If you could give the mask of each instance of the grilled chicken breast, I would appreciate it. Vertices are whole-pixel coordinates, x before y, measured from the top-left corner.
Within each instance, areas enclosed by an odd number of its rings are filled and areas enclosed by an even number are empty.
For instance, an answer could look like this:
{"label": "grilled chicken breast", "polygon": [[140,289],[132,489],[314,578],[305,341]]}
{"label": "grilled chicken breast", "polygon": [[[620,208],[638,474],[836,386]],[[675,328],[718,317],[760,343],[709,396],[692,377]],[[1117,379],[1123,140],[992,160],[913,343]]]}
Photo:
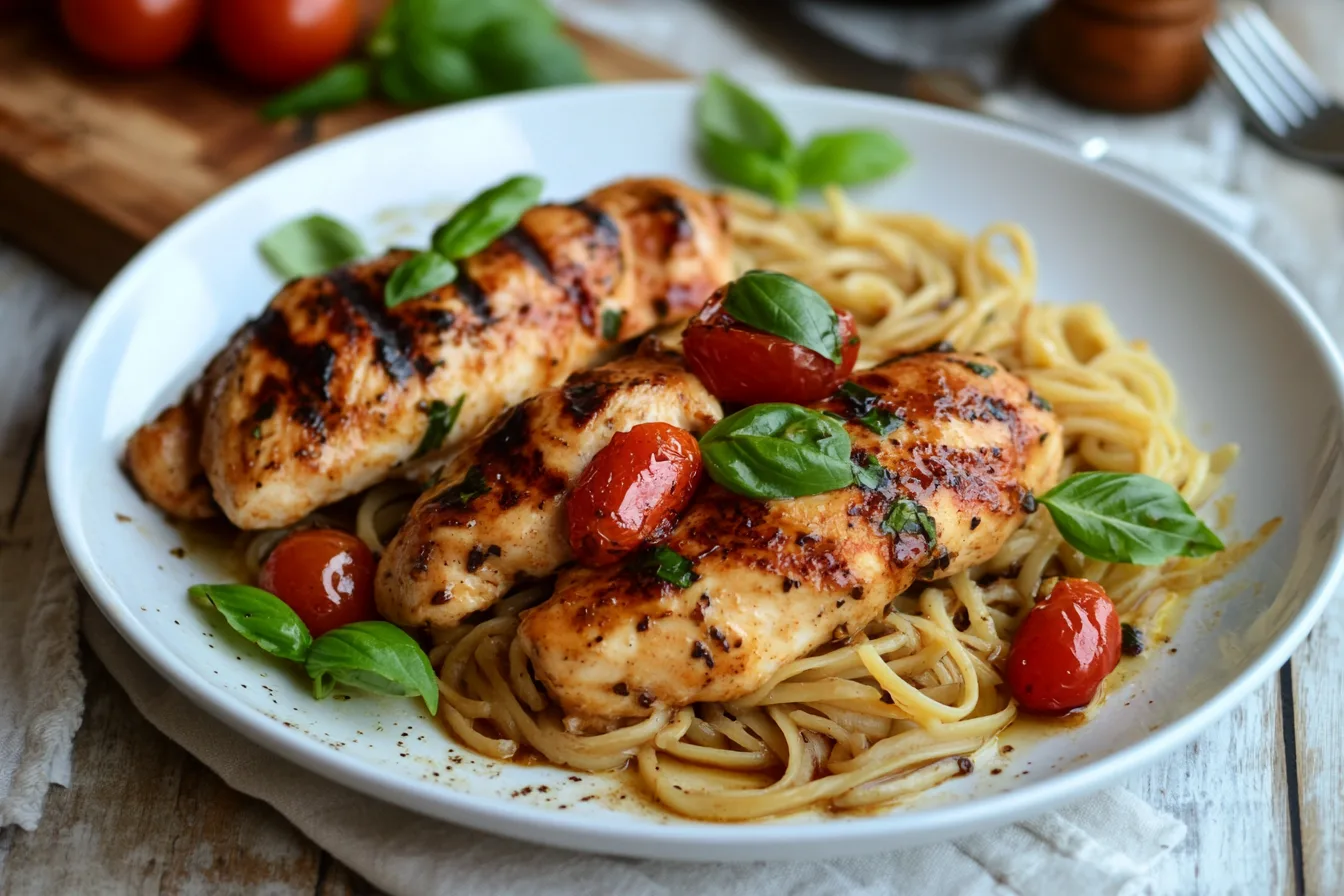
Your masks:
{"label": "grilled chicken breast", "polygon": [[[890,362],[853,378],[880,398],[880,406],[899,413],[905,422],[883,439],[853,417],[862,411],[835,397],[814,406],[845,415],[856,458],[873,454],[890,475],[874,490],[856,486],[804,498],[758,502],[713,485],[699,493],[666,542],[693,563],[698,579],[685,589],[628,568],[572,569],[561,574],[551,599],[524,613],[518,634],[537,677],[570,717],[592,722],[648,715],[656,705],[679,707],[698,701],[726,701],[751,693],[783,665],[878,619],[886,604],[920,577],[941,578],[989,559],[1035,506],[1032,493],[1052,485],[1058,473],[1063,447],[1059,424],[1034,398],[1026,383],[983,358],[932,351]],[[896,504],[913,514],[921,506],[937,529],[933,544],[916,521],[892,535],[885,522]]]}
{"label": "grilled chicken breast", "polygon": [[[369,487],[417,454],[435,404],[463,401],[456,426],[440,448],[450,450],[505,408],[600,360],[616,343],[691,315],[731,273],[725,209],[714,197],[668,179],[621,181],[571,205],[542,205],[527,212],[516,228],[461,265],[457,282],[389,310],[382,299],[387,278],[410,253],[402,251],[287,284],[262,315],[238,331],[201,383],[200,438],[193,435],[194,413],[171,411],[134,436],[126,459],[130,474],[146,495],[171,513],[200,517],[204,489],[183,490],[203,471],[214,500],[232,522],[246,530],[290,525],[314,509]],[[191,442],[199,441],[199,470],[191,464]]]}
{"label": "grilled chicken breast", "polygon": [[376,591],[379,610],[389,620],[407,627],[449,628],[471,613],[486,608],[521,580],[548,576],[571,559],[563,500],[593,456],[610,441],[613,434],[646,422],[666,422],[696,433],[705,431],[722,417],[719,405],[675,355],[647,345],[639,353],[595,369],[571,375],[563,386],[546,391],[508,410],[468,444],[418,500],[379,562]]}

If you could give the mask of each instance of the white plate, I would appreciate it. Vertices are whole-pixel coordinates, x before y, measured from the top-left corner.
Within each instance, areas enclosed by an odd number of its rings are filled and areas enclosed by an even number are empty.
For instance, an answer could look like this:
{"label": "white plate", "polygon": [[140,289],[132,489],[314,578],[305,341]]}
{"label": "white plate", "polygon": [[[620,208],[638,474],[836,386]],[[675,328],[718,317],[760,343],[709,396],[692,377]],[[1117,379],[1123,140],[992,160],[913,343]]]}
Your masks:
{"label": "white plate", "polygon": [[762,91],[797,133],[852,126],[884,127],[908,142],[916,164],[902,177],[857,194],[866,205],[932,212],[968,230],[1007,218],[1025,223],[1039,243],[1044,300],[1102,302],[1127,335],[1148,339],[1174,372],[1193,433],[1204,446],[1237,441],[1245,450],[1227,485],[1238,497],[1234,529],[1245,535],[1272,515],[1284,518],[1281,531],[1225,584],[1197,595],[1169,650],[1160,650],[1090,724],[1045,738],[1022,738],[997,777],[982,769],[908,805],[865,816],[800,815],[760,824],[711,825],[671,817],[622,792],[618,779],[482,760],[456,747],[412,701],[372,698],[315,702],[303,681],[226,631],[185,599],[186,586],[226,575],[204,554],[171,555],[181,536],[138,498],[117,466],[127,435],[177,395],[236,326],[259,311],[277,286],[254,252],[258,236],[279,222],[318,208],[362,225],[372,242],[415,239],[437,214],[426,206],[460,200],[508,174],[527,170],[545,175],[548,196],[572,198],[621,175],[656,173],[703,181],[692,152],[691,85],[657,84],[589,87],[515,96],[413,115],[310,149],[247,179],[190,214],[147,247],[101,295],[68,351],[55,391],[47,446],[50,489],[62,537],[81,577],[107,617],[144,658],[195,702],[249,738],[344,785],[439,818],[558,846],[650,857],[705,859],[809,858],[918,844],[1035,813],[1101,786],[1191,739],[1282,664],[1315,621],[1340,580],[1341,363],[1319,322],[1286,280],[1243,246],[1219,235],[1143,178],[1100,167],[1069,150],[985,119],[904,102],[825,89],[775,88]]}

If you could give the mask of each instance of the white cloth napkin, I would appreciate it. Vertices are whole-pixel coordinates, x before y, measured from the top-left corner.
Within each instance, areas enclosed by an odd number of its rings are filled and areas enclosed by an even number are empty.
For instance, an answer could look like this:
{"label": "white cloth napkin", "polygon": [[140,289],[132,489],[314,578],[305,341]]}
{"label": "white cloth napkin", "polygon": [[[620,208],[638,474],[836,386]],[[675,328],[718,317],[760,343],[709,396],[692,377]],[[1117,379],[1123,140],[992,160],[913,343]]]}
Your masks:
{"label": "white cloth napkin", "polygon": [[1171,892],[1169,851],[1185,837],[1185,825],[1122,790],[1113,790],[1036,819],[945,844],[864,857],[805,863],[691,864],[606,857],[531,845],[434,821],[346,789],[266,752],[194,706],[145,664],[88,602],[83,627],[90,645],[128,693],[133,703],[154,725],[220,775],[233,788],[270,803],[314,841],[376,885],[394,894],[546,894],[564,896],[601,892],[634,896],[691,893],[829,896],[907,892],[969,896],[1056,896],[1062,892],[1108,896]]}

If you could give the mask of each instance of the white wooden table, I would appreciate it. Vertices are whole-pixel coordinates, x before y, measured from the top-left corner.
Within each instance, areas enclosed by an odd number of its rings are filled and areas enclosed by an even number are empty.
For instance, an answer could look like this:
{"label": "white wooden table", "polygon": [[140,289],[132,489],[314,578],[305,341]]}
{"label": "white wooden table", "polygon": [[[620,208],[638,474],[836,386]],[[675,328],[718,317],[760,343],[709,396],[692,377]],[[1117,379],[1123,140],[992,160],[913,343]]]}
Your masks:
{"label": "white wooden table", "polygon": [[[370,891],[367,885],[303,837],[267,805],[230,791],[215,775],[151,728],[86,650],[87,712],[76,741],[73,787],[52,791],[41,826],[33,833],[0,831],[0,894],[119,892],[156,893],[233,892],[342,894]],[[1226,718],[1185,749],[1124,782],[1133,791],[1186,822],[1190,834],[1173,856],[1181,892],[1220,893],[1344,892],[1344,601],[1336,601],[1289,665]],[[55,540],[43,477],[41,436],[49,390],[61,353],[90,298],[22,254],[0,243],[0,567],[0,588],[34,587],[40,559]],[[1263,217],[1255,239],[1304,287],[1339,337],[1344,333],[1344,180],[1274,158],[1250,141],[1241,141],[1224,175],[1228,186],[1260,200]],[[1344,93],[1344,5],[1337,0],[1278,0],[1270,9],[1291,37],[1340,93]],[[562,7],[594,7],[610,21],[612,3],[570,1]],[[629,6],[648,8],[656,0],[627,0]]]}

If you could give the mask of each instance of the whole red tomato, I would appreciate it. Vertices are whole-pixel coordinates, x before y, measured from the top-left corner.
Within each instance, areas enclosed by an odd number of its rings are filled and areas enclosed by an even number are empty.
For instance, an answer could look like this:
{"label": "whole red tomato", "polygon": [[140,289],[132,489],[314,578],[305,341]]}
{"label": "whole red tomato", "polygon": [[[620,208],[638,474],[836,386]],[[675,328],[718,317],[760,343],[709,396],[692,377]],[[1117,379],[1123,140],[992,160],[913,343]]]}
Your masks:
{"label": "whole red tomato", "polygon": [[685,430],[666,423],[645,423],[614,435],[609,443],[595,455],[578,479],[567,501],[570,545],[578,561],[591,567],[614,563],[675,520],[694,493],[704,467],[696,438]]}
{"label": "whole red tomato", "polygon": [[359,18],[359,0],[217,0],[210,7],[209,26],[212,39],[218,51],[231,68],[258,85],[269,87],[286,86],[312,77],[346,55],[354,40]]}
{"label": "whole red tomato", "polygon": [[126,70],[146,70],[167,64],[179,56],[191,42],[200,27],[204,9],[203,0],[60,0],[60,10],[65,29],[74,44],[88,56],[107,65]]}
{"label": "whole red tomato", "polygon": [[1104,679],[1118,665],[1121,649],[1121,627],[1113,604],[1101,586],[1085,579],[1061,578],[1048,596],[1033,607],[1016,634],[1009,654],[1006,676],[1010,691],[1025,711],[1043,713],[1060,713],[1079,708],[1090,702]]}
{"label": "whole red tomato", "polygon": [[374,597],[375,560],[369,548],[357,537],[349,533],[332,529],[311,529],[293,533],[282,540],[267,557],[258,576],[258,586],[278,597],[293,609],[305,623],[314,637],[349,623],[377,619]]}
{"label": "whole red tomato", "polygon": [[749,327],[735,320],[723,310],[724,291],[717,292],[686,328],[683,338],[683,349],[688,366],[714,395],[724,401],[743,404],[770,402],[810,403],[831,395],[851,373],[857,360],[859,345],[854,317],[847,311],[838,311],[838,334],[841,345],[841,362],[837,364],[817,352],[784,338]]}

